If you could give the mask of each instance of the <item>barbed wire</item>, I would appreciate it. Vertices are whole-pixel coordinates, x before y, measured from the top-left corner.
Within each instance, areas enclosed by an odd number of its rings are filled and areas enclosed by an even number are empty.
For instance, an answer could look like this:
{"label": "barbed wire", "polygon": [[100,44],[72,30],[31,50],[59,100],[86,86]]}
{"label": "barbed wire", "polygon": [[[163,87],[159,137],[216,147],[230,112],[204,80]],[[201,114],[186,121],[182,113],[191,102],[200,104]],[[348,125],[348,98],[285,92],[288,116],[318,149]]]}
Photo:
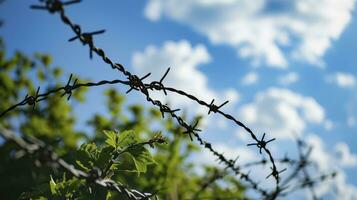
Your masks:
{"label": "barbed wire", "polygon": [[50,163],[58,166],[64,169],[73,175],[78,178],[85,179],[89,183],[93,183],[99,186],[124,194],[128,199],[135,200],[142,200],[144,199],[149,200],[153,199],[158,199],[157,195],[150,193],[144,193],[139,191],[135,189],[131,189],[118,182],[116,182],[110,179],[101,177],[101,172],[98,168],[94,168],[88,173],[78,169],[61,158],[53,151],[51,147],[40,140],[33,137],[26,136],[26,140],[20,137],[17,137],[15,133],[0,126],[0,136],[2,136],[4,140],[13,142],[22,150],[27,154],[31,155],[38,154],[41,163]]}
{"label": "barbed wire", "polygon": [[[63,3],[58,0],[46,0],[44,6],[31,6],[31,8],[36,9],[48,10],[51,13],[59,13],[63,23],[69,26],[75,34],[69,41],[79,40],[84,45],[89,45],[90,57],[91,59],[94,53],[101,57],[103,61],[111,66],[111,68],[120,71],[131,83],[131,88],[126,92],[128,93],[134,90],[140,91],[141,93],[145,95],[147,101],[158,107],[162,114],[167,113],[177,121],[182,127],[187,130],[183,133],[188,135],[191,139],[195,138],[199,143],[202,146],[207,149],[218,158],[220,162],[224,164],[231,169],[244,180],[250,184],[251,184],[252,188],[258,190],[264,197],[268,192],[258,188],[258,184],[249,177],[248,175],[241,172],[239,167],[235,167],[235,161],[228,159],[221,153],[220,153],[213,148],[211,144],[203,140],[198,134],[199,129],[196,128],[198,120],[195,125],[190,125],[174,112],[177,110],[172,110],[166,105],[157,100],[152,99],[149,94],[148,89],[143,82],[143,80],[152,74],[150,73],[140,78],[130,72],[122,65],[114,62],[107,56],[103,49],[96,47],[94,43],[93,36],[99,34],[103,34],[105,30],[90,32],[82,32],[80,25],[73,23],[65,13],[64,6],[71,4],[81,2],[79,1],[71,1]],[[241,122],[229,115],[226,116],[232,118],[240,126],[249,132],[252,138],[256,141],[255,145],[261,150],[262,148],[268,154],[272,165],[272,172],[268,177],[272,176],[275,179],[277,188],[279,181],[279,172],[274,162],[273,156],[266,146],[266,142],[263,137],[260,141],[251,130]],[[164,87],[162,83],[168,72],[168,70],[159,81],[154,81],[150,84],[156,87],[160,86]],[[210,111],[216,112],[219,110],[218,106],[214,105],[212,101]]]}
{"label": "barbed wire", "polygon": [[288,193],[294,191],[304,188],[308,188],[310,191],[312,199],[317,200],[319,199],[316,194],[314,187],[320,182],[333,178],[335,178],[337,174],[337,172],[330,172],[332,173],[322,175],[316,178],[310,178],[312,177],[309,172],[308,167],[314,164],[314,163],[310,158],[311,154],[313,150],[313,146],[307,144],[302,140],[300,138],[296,138],[297,147],[298,151],[298,155],[299,159],[296,161],[294,166],[295,168],[291,174],[282,183],[282,187],[284,188],[288,188],[288,185],[294,180],[296,180],[298,175],[302,175],[302,180],[297,181],[302,183],[298,183],[294,186],[290,187],[291,188]]}
{"label": "barbed wire", "polygon": [[[337,176],[337,172],[333,172],[325,174],[320,175],[316,177],[312,177],[308,172],[308,167],[315,164],[310,158],[311,153],[313,150],[312,146],[308,145],[300,139],[296,139],[298,154],[299,159],[291,159],[286,155],[282,158],[278,159],[274,159],[276,163],[285,164],[294,169],[290,174],[290,175],[285,177],[281,182],[280,188],[280,193],[278,194],[271,193],[269,196],[274,200],[277,196],[282,197],[302,189],[306,189],[306,188],[310,191],[312,199],[316,200],[320,198],[318,198],[314,189],[315,186],[323,182],[328,180],[333,179]],[[216,181],[222,179],[229,174],[226,170],[222,171],[215,170],[215,173],[202,184],[201,189],[197,191],[195,195],[196,197],[206,188],[212,184]],[[241,169],[260,166],[266,166],[269,161],[263,158],[263,159],[256,161],[249,162],[241,165]],[[303,177],[301,179],[297,176],[302,173]],[[292,181],[298,182],[293,184]],[[306,151],[303,150],[306,149]]]}
{"label": "barbed wire", "polygon": [[[292,160],[286,157],[282,159],[274,159],[272,154],[267,145],[276,139],[265,139],[265,134],[264,132],[260,140],[251,129],[243,123],[231,115],[222,111],[221,108],[229,102],[226,101],[219,105],[214,104],[214,99],[209,103],[199,99],[193,95],[178,89],[164,86],[163,82],[169,71],[170,67],[165,73],[159,81],[154,81],[147,83],[142,82],[151,75],[151,72],[140,78],[126,69],[122,64],[113,61],[107,57],[103,49],[96,47],[92,36],[104,33],[104,30],[89,32],[83,32],[80,26],[74,23],[66,16],[64,8],[65,6],[80,2],[80,0],[75,0],[64,2],[57,0],[39,0],[44,5],[34,5],[30,7],[34,9],[46,10],[53,14],[59,13],[62,22],[70,27],[75,34],[75,36],[69,39],[70,42],[78,40],[84,45],[89,47],[89,57],[93,58],[93,53],[99,56],[106,64],[110,65],[112,69],[117,70],[123,74],[127,80],[117,80],[109,81],[105,80],[95,83],[77,83],[77,79],[72,82],[72,73],[65,86],[50,90],[44,93],[40,94],[40,87],[38,87],[36,93],[32,95],[27,94],[23,100],[0,113],[0,118],[20,106],[29,105],[35,108],[37,102],[43,101],[50,95],[58,92],[62,92],[61,96],[67,95],[67,100],[69,100],[73,91],[81,87],[85,87],[98,86],[108,84],[122,84],[130,87],[126,93],[129,93],[134,90],[139,92],[145,96],[146,101],[157,107],[160,111],[163,118],[165,113],[175,119],[179,125],[187,130],[182,133],[189,136],[191,140],[197,140],[199,144],[213,154],[217,159],[219,163],[223,163],[226,169],[230,169],[236,175],[250,185],[249,188],[256,191],[261,194],[262,198],[267,199],[275,199],[279,196],[284,194],[283,192],[294,177],[288,178],[282,184],[280,174],[287,169],[278,170],[276,163],[299,164],[294,171],[296,175],[302,171],[305,176],[307,184],[301,184],[309,188],[314,195],[312,180],[316,179],[311,179],[306,169],[306,165],[300,167],[302,158],[306,159],[302,154],[299,160]],[[166,95],[170,92],[178,94],[196,102],[199,104],[208,108],[208,114],[215,113],[219,114],[227,119],[232,121],[238,126],[244,129],[250,136],[254,142],[246,145],[251,146],[256,146],[260,154],[265,153],[269,159],[263,159],[257,162],[240,166],[236,164],[238,157],[235,160],[227,158],[213,147],[212,144],[202,139],[198,132],[201,131],[198,127],[199,121],[191,125],[184,121],[180,116],[175,113],[181,109],[172,109],[167,105],[158,100],[152,99],[148,90],[162,91]],[[259,187],[257,182],[252,179],[249,174],[242,172],[243,168],[259,165],[265,165],[270,163],[271,173],[265,178],[273,177],[275,181],[275,189],[272,191],[268,191]]]}
{"label": "barbed wire", "polygon": [[73,75],[71,74],[66,85],[57,88],[51,89],[45,92],[40,94],[39,91],[40,91],[40,87],[38,87],[36,93],[33,95],[26,94],[25,98],[21,101],[18,103],[13,105],[0,113],[0,118],[5,116],[6,114],[20,106],[23,106],[28,105],[33,107],[33,109],[34,109],[37,103],[46,99],[52,94],[62,92],[61,97],[68,95],[67,99],[68,101],[71,97],[74,90],[85,87],[89,87],[107,85],[112,85],[120,83],[121,84],[127,85],[131,85],[129,81],[119,80],[111,80],[113,81],[104,80],[97,82],[77,83],[78,78],[74,80],[73,85],[72,82],[71,84]]}
{"label": "barbed wire", "polygon": [[[119,84],[127,85],[131,88],[135,87],[134,86],[131,81],[115,80],[110,81],[104,80],[97,82],[77,83],[77,79],[74,80],[72,85],[72,73],[67,82],[67,84],[61,87],[55,88],[43,93],[39,93],[40,89],[39,86],[34,95],[27,94],[23,100],[17,104],[14,105],[2,112],[1,111],[0,117],[4,116],[12,110],[13,110],[20,106],[24,106],[28,105],[33,107],[34,110],[37,102],[43,101],[51,95],[57,93],[61,93],[62,97],[68,94],[67,100],[69,100],[74,90],[84,87],[89,87],[106,85]],[[235,161],[227,159],[221,154],[216,151],[212,148],[210,143],[205,142],[205,146],[215,155],[220,159],[220,162],[226,163],[237,175],[241,175],[242,179],[245,179],[246,181],[251,183],[253,187],[260,191],[260,192],[265,195],[268,193],[262,189],[258,189],[257,184],[245,174],[240,172],[240,168],[234,166]],[[170,109],[166,108],[166,105],[163,106],[165,107],[161,110],[163,115],[163,113],[167,113],[174,114]],[[196,130],[197,123],[191,128]],[[202,143],[205,141],[201,140],[199,141]]]}
{"label": "barbed wire", "polygon": [[[84,87],[100,86],[104,85],[121,84],[129,86],[130,88],[134,88],[136,86],[131,81],[115,80],[110,81],[104,80],[97,82],[77,83],[77,79],[74,80],[72,85],[72,74],[71,74],[65,86],[59,87],[40,94],[40,88],[39,86],[34,95],[27,94],[23,100],[17,104],[14,105],[5,110],[6,111],[1,112],[0,117],[4,116],[12,110],[18,108],[16,107],[28,105],[33,107],[34,110],[37,102],[42,101],[46,99],[51,95],[55,93],[61,93],[62,97],[68,94],[67,100],[69,100],[74,90]],[[227,159],[220,153],[212,148],[211,144],[202,140],[197,134],[193,134],[200,142],[200,144],[205,145],[205,148],[209,149],[213,154],[219,158],[220,162],[226,164],[230,168],[238,175],[252,185],[253,188],[257,190],[263,195],[267,195],[269,193],[258,187],[257,183],[254,182],[248,175],[241,172],[239,167],[235,165],[236,160]],[[178,120],[182,119],[173,112],[178,111],[178,110],[171,111],[166,105],[163,105],[163,108],[159,108],[162,113],[169,113],[179,118]],[[197,131],[198,129],[196,127],[198,123],[197,121],[196,124],[190,128]]]}

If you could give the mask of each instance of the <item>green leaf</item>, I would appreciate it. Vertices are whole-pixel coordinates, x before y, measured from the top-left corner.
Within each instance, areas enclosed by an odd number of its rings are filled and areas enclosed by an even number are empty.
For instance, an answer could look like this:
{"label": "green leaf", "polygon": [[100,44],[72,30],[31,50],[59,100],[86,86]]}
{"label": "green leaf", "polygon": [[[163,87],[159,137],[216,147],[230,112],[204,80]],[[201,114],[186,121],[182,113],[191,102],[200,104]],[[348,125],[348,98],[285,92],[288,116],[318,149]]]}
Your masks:
{"label": "green leaf", "polygon": [[112,195],[110,191],[108,191],[106,196],[106,200],[111,200],[112,199]]}
{"label": "green leaf", "polygon": [[106,136],[107,136],[107,140],[105,142],[110,146],[116,149],[122,149],[138,142],[139,140],[139,138],[137,134],[132,130],[128,130],[121,133],[119,133],[115,131],[103,131]]}
{"label": "green leaf", "polygon": [[41,62],[45,65],[43,66],[48,67],[52,62],[52,57],[48,55],[42,55],[41,60]]}
{"label": "green leaf", "polygon": [[105,141],[107,144],[115,149],[117,149],[117,144],[118,136],[117,132],[113,131],[107,131],[105,130],[103,131],[107,138]]}
{"label": "green leaf", "polygon": [[76,161],[75,160],[76,164],[84,170],[86,171],[84,172],[88,172],[91,170],[89,168],[84,165],[81,161],[77,160]]}
{"label": "green leaf", "polygon": [[57,195],[58,193],[56,186],[57,186],[55,182],[52,177],[51,175],[50,177],[50,190],[52,195]]}
{"label": "green leaf", "polygon": [[62,72],[61,68],[57,67],[53,69],[53,74],[55,78],[59,78],[62,74]]}
{"label": "green leaf", "polygon": [[96,161],[96,166],[103,169],[108,164],[112,158],[112,154],[113,150],[111,147],[106,147],[102,148],[98,156],[98,159]]}
{"label": "green leaf", "polygon": [[150,153],[145,147],[141,146],[132,146],[127,150],[127,154],[130,156],[134,163],[138,175],[141,173],[145,173],[147,170],[147,165],[150,164],[154,163],[154,161]]}
{"label": "green leaf", "polygon": [[37,74],[37,76],[40,81],[44,81],[46,78],[45,71],[44,73],[43,69],[38,69]]}
{"label": "green leaf", "polygon": [[94,160],[96,160],[98,158],[100,151],[97,147],[96,144],[92,143],[87,143],[89,144],[84,144],[80,146],[80,151],[82,151],[86,153],[88,157]]}

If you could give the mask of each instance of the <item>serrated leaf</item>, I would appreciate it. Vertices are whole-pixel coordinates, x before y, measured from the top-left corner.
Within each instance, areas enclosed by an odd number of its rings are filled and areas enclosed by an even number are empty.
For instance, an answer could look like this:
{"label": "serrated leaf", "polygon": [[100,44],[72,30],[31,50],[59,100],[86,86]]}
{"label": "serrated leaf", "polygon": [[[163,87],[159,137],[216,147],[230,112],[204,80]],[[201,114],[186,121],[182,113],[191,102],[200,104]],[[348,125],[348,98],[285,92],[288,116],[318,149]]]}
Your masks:
{"label": "serrated leaf", "polygon": [[87,144],[83,144],[81,145],[79,150],[85,152],[89,158],[96,160],[98,158],[100,151],[99,151],[97,146],[95,146],[97,145],[93,143],[89,143]]}
{"label": "serrated leaf", "polygon": [[105,142],[110,146],[116,149],[122,149],[138,142],[139,140],[138,135],[132,130],[128,130],[126,131],[121,132],[123,133],[119,133],[115,131],[104,131],[104,133],[107,137],[107,139]]}
{"label": "serrated leaf", "polygon": [[152,164],[154,161],[150,153],[145,147],[141,146],[133,146],[128,149],[127,154],[130,156],[134,163],[138,175],[141,173],[145,173],[147,170],[147,166],[148,164]]}
{"label": "serrated leaf", "polygon": [[114,131],[107,131],[105,130],[103,131],[107,138],[105,141],[107,144],[115,149],[117,149],[117,143],[118,137],[118,133]]}
{"label": "serrated leaf", "polygon": [[131,130],[128,130],[123,132],[119,135],[118,142],[118,146],[122,148],[127,147],[138,142],[139,142],[139,138],[135,131]]}

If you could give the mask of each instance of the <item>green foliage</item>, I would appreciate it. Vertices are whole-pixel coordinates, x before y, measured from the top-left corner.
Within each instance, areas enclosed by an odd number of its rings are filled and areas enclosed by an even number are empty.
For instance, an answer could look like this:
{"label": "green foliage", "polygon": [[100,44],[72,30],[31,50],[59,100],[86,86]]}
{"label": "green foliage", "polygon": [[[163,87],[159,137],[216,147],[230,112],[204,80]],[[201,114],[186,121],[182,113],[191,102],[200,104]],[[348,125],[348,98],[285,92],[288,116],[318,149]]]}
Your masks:
{"label": "green foliage", "polygon": [[[93,114],[87,122],[88,127],[87,131],[75,129],[77,119],[73,112],[73,105],[84,102],[86,90],[81,89],[74,91],[72,98],[69,102],[59,94],[50,96],[43,101],[37,103],[35,108],[26,105],[8,113],[6,117],[0,119],[0,125],[11,129],[20,130],[21,134],[34,136],[52,146],[54,151],[65,160],[84,172],[90,173],[94,170],[99,170],[101,179],[111,179],[115,181],[144,192],[154,192],[162,199],[225,199],[244,197],[244,187],[233,177],[228,175],[200,191],[207,178],[213,175],[217,170],[209,166],[203,169],[204,173],[197,173],[199,167],[189,159],[200,149],[194,144],[188,138],[181,134],[184,130],[170,118],[162,119],[161,114],[158,110],[145,108],[141,105],[128,105],[123,95],[114,88],[107,88],[103,93],[106,97],[107,115]],[[13,143],[1,141],[0,146],[0,199],[126,199],[122,195],[76,177],[59,167],[37,160],[36,156],[29,156],[22,154]],[[6,55],[5,46],[0,44],[0,111],[4,110],[23,99],[27,93],[31,95],[36,92],[37,86],[41,86],[40,93],[55,87],[63,86],[66,80],[60,67],[53,67],[51,56],[44,54],[36,54],[33,58],[18,52],[11,56]],[[79,82],[85,82],[77,76]]]}

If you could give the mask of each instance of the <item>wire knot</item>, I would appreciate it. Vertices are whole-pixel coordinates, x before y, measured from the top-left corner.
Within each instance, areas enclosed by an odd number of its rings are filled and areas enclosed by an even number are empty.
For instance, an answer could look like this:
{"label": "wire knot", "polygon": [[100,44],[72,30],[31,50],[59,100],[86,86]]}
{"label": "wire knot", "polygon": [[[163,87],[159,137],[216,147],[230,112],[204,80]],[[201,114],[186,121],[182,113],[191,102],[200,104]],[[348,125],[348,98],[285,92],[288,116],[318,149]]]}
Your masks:
{"label": "wire knot", "polygon": [[76,32],[77,32],[77,35],[69,39],[68,41],[71,42],[77,39],[79,39],[82,43],[84,45],[88,44],[89,46],[89,51],[91,60],[93,56],[94,43],[93,40],[93,35],[96,35],[104,33],[105,31],[104,29],[102,30],[91,32],[83,33],[81,34],[79,30],[78,32],[79,28]]}
{"label": "wire knot", "polygon": [[101,175],[102,175],[102,171],[97,167],[93,167],[89,172],[87,177],[87,181],[89,182],[93,182],[92,183],[99,179],[100,179]]}
{"label": "wire knot", "polygon": [[53,149],[49,146],[45,145],[47,146],[40,148],[38,152],[39,154],[38,158],[39,158],[40,163],[51,163],[54,159],[55,161],[57,157],[52,153],[53,151]]}
{"label": "wire knot", "polygon": [[24,101],[29,105],[33,106],[33,109],[35,109],[36,103],[45,99],[47,97],[39,98],[40,96],[39,94],[40,88],[39,86],[34,96],[29,96],[28,93],[25,97],[25,100]]}
{"label": "wire knot", "polygon": [[48,10],[50,13],[61,12],[63,11],[63,6],[69,5],[71,4],[78,3],[82,0],[75,0],[64,2],[59,1],[61,0],[46,0],[45,3],[45,5],[31,5],[30,8],[33,9],[44,10]]}
{"label": "wire knot", "polygon": [[315,182],[308,177],[305,177],[302,183],[302,187],[313,187],[314,183]]}
{"label": "wire knot", "polygon": [[191,140],[192,141],[193,141],[192,134],[195,134],[195,132],[201,131],[201,130],[197,128],[197,126],[199,122],[199,120],[197,120],[195,124],[192,126],[193,125],[189,125],[185,124],[184,126],[186,129],[186,131],[182,133],[187,134],[188,134]]}
{"label": "wire knot", "polygon": [[180,111],[180,109],[171,110],[167,105],[168,104],[163,105],[161,104],[159,109],[161,113],[163,118],[164,118],[164,113],[168,113],[172,114],[178,111]]}
{"label": "wire knot", "polygon": [[271,176],[273,176],[278,183],[280,181],[280,177],[279,176],[282,172],[286,171],[286,168],[282,169],[284,170],[278,171],[275,167],[271,167],[272,172],[265,178],[267,179]]}
{"label": "wire knot", "polygon": [[74,85],[70,85],[72,77],[72,74],[71,74],[67,83],[65,87],[63,87],[64,93],[62,93],[61,97],[62,97],[67,94],[68,94],[67,100],[69,100],[72,94],[72,90],[76,88],[76,83],[78,79],[75,79],[74,83],[72,84]]}
{"label": "wire knot", "polygon": [[133,89],[136,90],[145,91],[147,95],[147,90],[143,82],[142,81],[146,78],[152,74],[150,73],[148,73],[148,74],[141,78],[138,77],[138,76],[130,74],[128,78],[129,80],[130,85],[130,89],[125,93],[127,93],[131,92]]}
{"label": "wire knot", "polygon": [[214,104],[215,99],[213,99],[210,104],[209,107],[208,115],[209,114],[212,112],[216,113],[221,108],[229,102],[228,100],[223,103],[219,106],[218,106]]}
{"label": "wire knot", "polygon": [[164,94],[167,95],[167,93],[165,87],[162,82],[163,82],[163,81],[167,75],[170,70],[170,69],[169,67],[163,76],[160,80],[161,81],[154,81],[149,84],[148,88],[153,89],[153,88],[157,90],[163,90]]}
{"label": "wire knot", "polygon": [[265,149],[267,144],[275,140],[275,138],[271,139],[267,141],[264,140],[266,134],[264,133],[260,141],[259,139],[256,143],[251,143],[246,145],[248,146],[252,146],[254,145],[258,147],[259,149],[260,154],[262,153],[262,149]]}

